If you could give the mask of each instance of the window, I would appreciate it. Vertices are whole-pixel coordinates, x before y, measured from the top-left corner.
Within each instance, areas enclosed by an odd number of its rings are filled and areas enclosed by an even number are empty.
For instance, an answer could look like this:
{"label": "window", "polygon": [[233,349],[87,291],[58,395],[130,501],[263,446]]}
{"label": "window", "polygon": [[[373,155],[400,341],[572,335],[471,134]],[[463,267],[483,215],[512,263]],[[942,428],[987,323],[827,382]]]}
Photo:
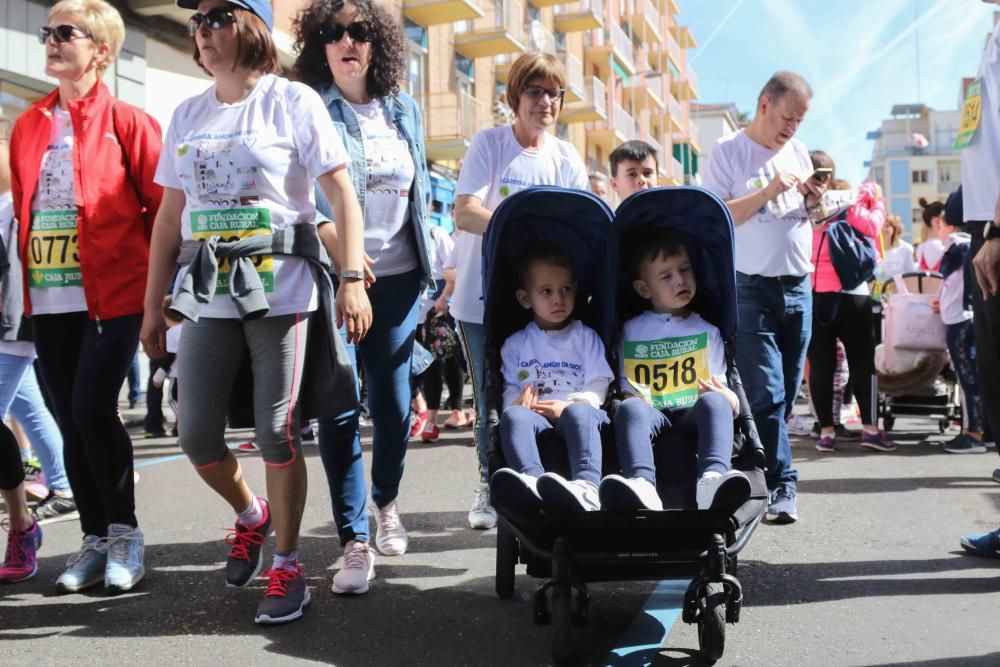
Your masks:
{"label": "window", "polygon": [[474,94],[474,81],[475,71],[474,62],[466,58],[460,54],[455,53],[455,69],[456,91],[472,95]]}
{"label": "window", "polygon": [[427,38],[427,29],[413,22],[408,19],[404,19],[404,24],[403,28],[405,37],[412,43],[425,51],[428,45]]}
{"label": "window", "polygon": [[929,182],[929,174],[928,170],[915,170],[911,172],[911,182],[914,184],[925,184]]}
{"label": "window", "polygon": [[406,19],[404,25],[404,33],[407,39],[406,46],[406,78],[403,86],[407,93],[415,97],[423,96],[426,92],[426,79],[425,75],[427,54],[427,33],[426,29]]}

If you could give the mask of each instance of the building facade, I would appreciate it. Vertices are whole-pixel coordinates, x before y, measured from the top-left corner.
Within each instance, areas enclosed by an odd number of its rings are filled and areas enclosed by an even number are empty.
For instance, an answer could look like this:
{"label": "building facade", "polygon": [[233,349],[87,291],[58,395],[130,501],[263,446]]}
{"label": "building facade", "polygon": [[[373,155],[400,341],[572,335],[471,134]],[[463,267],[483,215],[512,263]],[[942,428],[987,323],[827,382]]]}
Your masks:
{"label": "building facade", "polygon": [[[714,147],[721,138],[735,132],[749,124],[744,120],[746,114],[742,114],[734,103],[708,104],[692,103],[690,109],[691,120],[696,126],[704,147],[699,159],[702,166],[707,165]],[[700,178],[693,182],[700,183]]]}

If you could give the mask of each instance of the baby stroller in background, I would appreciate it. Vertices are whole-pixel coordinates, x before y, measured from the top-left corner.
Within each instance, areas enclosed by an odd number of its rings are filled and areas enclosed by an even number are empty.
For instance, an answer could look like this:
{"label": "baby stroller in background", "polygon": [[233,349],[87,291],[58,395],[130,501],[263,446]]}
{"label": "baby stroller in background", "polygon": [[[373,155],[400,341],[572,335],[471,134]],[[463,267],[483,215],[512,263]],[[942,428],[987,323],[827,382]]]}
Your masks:
{"label": "baby stroller in background", "polygon": [[[684,597],[683,621],[698,624],[699,645],[708,663],[716,662],[723,654],[726,623],[738,623],[742,599],[741,585],[735,577],[737,557],[765,513],[767,493],[763,472],[764,454],[732,363],[729,367],[742,408],[737,430],[739,446],[734,449],[734,467],[747,472],[753,489],[751,499],[733,512],[692,510],[693,503],[667,504],[665,511],[559,513],[542,510],[526,515],[497,506],[496,593],[503,599],[513,595],[516,564],[526,563],[528,576],[545,579],[534,594],[534,622],[553,625],[553,657],[560,662],[572,657],[572,625],[586,625],[589,615],[588,582],[661,579],[667,577],[694,577]],[[604,341],[612,368],[616,370],[614,336],[620,322],[615,305],[619,284],[617,255],[618,237],[652,225],[681,229],[704,247],[697,257],[700,284],[719,305],[720,318],[714,321],[728,339],[736,328],[736,308],[731,219],[725,206],[717,197],[697,188],[658,189],[637,194],[621,205],[615,224],[607,206],[591,193],[550,188],[532,188],[509,197],[493,214],[484,242],[486,373],[490,439],[488,457],[490,474],[505,465],[499,438],[502,387],[500,349],[506,337],[526,325],[531,315],[514,298],[518,257],[525,247],[542,239],[559,245],[571,259],[579,287],[574,317],[595,330]],[[538,443],[545,468],[566,474],[569,466],[559,442],[542,442]],[[603,433],[605,473],[618,471],[611,428]]]}
{"label": "baby stroller in background", "polygon": [[893,430],[896,415],[913,415],[937,418],[939,431],[944,433],[952,421],[961,419],[960,390],[950,366],[942,320],[930,310],[929,298],[938,294],[943,278],[940,273],[923,271],[904,273],[881,283],[881,300],[874,306],[876,342],[875,365],[879,383],[879,413],[886,431]]}

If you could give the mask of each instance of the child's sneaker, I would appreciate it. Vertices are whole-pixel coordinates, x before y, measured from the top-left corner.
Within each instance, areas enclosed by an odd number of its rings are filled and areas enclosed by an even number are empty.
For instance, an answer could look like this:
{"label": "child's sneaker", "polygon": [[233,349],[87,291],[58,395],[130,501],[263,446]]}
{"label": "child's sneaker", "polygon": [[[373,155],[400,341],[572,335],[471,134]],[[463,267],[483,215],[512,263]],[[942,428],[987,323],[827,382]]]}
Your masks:
{"label": "child's sneaker", "polygon": [[865,430],[862,435],[861,447],[872,450],[884,452],[891,452],[897,449],[896,444],[888,438],[882,430],[872,433]]}
{"label": "child's sneaker", "polygon": [[546,508],[570,512],[595,511],[600,509],[600,501],[597,485],[584,480],[568,480],[555,473],[547,472],[538,478],[537,490]]}
{"label": "child's sneaker", "polygon": [[836,451],[836,438],[833,436],[822,436],[815,445],[815,450],[822,452],[832,452]]}
{"label": "child's sneaker", "polygon": [[0,525],[8,534],[5,562],[0,567],[0,583],[15,583],[27,580],[35,576],[38,570],[37,559],[37,552],[42,543],[42,531],[37,521],[33,520],[31,527],[27,530],[19,530],[12,528],[9,519],[5,519]]}
{"label": "child's sneaker", "polygon": [[536,512],[542,508],[542,499],[537,489],[538,478],[507,468],[503,468],[496,471],[493,475],[490,482],[490,490],[493,506],[509,509],[522,514]]}
{"label": "child's sneaker", "polygon": [[421,434],[421,441],[432,443],[438,441],[440,437],[440,428],[438,425],[428,422]]}
{"label": "child's sneaker", "polygon": [[723,473],[712,471],[703,473],[697,482],[696,493],[697,506],[699,510],[714,509],[732,511],[738,508],[750,497],[751,489],[749,478],[742,472],[738,470],[730,470]]}
{"label": "child's sneaker", "polygon": [[599,487],[599,494],[602,510],[609,511],[630,511],[641,510],[662,511],[662,502],[657,493],[655,485],[642,477],[626,478],[620,475],[613,474],[605,477],[601,480]]}

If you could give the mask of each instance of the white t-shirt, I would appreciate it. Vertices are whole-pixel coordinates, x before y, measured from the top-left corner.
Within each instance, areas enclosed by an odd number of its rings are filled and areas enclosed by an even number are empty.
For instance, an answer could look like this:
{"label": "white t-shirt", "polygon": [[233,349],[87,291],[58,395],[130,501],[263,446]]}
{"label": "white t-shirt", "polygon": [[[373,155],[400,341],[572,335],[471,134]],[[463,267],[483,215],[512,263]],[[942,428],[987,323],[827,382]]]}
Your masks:
{"label": "white t-shirt", "polygon": [[[745,274],[771,277],[784,276],[805,276],[814,270],[811,257],[813,235],[802,195],[793,188],[763,207],[743,224],[735,227],[736,270]],[[813,173],[812,164],[804,144],[793,137],[779,150],[768,149],[756,143],[741,130],[721,138],[713,150],[704,174],[704,187],[728,201],[761,191],[778,173],[787,172],[804,180]]]}
{"label": "white t-shirt", "polygon": [[[166,137],[154,181],[163,186],[184,191],[187,200],[182,216],[182,238],[186,240],[218,236],[227,240],[317,222],[313,187],[315,178],[349,163],[350,158],[319,95],[308,86],[265,74],[246,98],[237,104],[219,103],[214,86],[182,103],[174,113]],[[316,287],[305,259],[264,256],[253,258],[266,289],[270,309],[267,317],[311,311],[316,308]],[[216,296],[201,312],[203,317],[238,318],[236,307],[228,296],[228,263],[221,264]]]}
{"label": "white t-shirt", "polygon": [[183,324],[182,322],[181,324],[174,326],[168,328],[166,332],[166,351],[169,353],[178,354]]}
{"label": "white t-shirt", "polygon": [[[441,227],[433,224],[430,228],[431,250],[431,271],[434,281],[443,280],[445,268],[451,268],[454,242],[449,234]],[[437,289],[428,289],[422,294],[418,318],[418,322],[424,322],[433,305],[435,300],[431,298]]]}
{"label": "white t-shirt", "polygon": [[902,273],[915,271],[918,265],[914,259],[914,251],[912,245],[904,241],[899,241],[898,245],[888,250],[884,259],[879,268],[879,274],[890,277]]}
{"label": "white t-shirt", "polygon": [[[973,311],[964,309],[964,270],[960,268],[947,275],[941,285],[939,293],[941,318],[945,325],[958,324],[973,318]],[[956,232],[949,235],[944,245],[945,251],[953,245],[962,243],[969,244],[971,239],[968,233]]]}
{"label": "white t-shirt", "polygon": [[77,237],[77,211],[73,170],[73,152],[74,140],[72,122],[69,112],[55,105],[50,140],[42,157],[39,181],[32,200],[32,212],[31,229],[26,260],[26,274],[33,315],[87,311],[79,260]]}
{"label": "white t-shirt", "polygon": [[642,397],[658,409],[682,409],[691,407],[698,400],[698,379],[708,381],[714,377],[727,386],[724,344],[718,328],[702,319],[696,312],[683,317],[649,310],[627,321],[623,327],[619,374],[621,390],[626,393]]}
{"label": "white t-shirt", "polygon": [[600,407],[606,397],[609,386],[614,377],[606,359],[604,345],[595,331],[575,320],[562,329],[543,331],[534,322],[507,338],[501,349],[502,369],[504,381],[503,406],[508,407],[519,397],[526,385],[534,385],[538,400],[584,401],[596,408]]}
{"label": "white t-shirt", "polygon": [[393,123],[382,101],[376,99],[367,104],[351,104],[358,118],[366,157],[365,230],[365,252],[377,262],[373,267],[376,277],[402,274],[417,268],[418,263],[410,216],[410,191],[413,186],[415,167],[407,142]]}
{"label": "white t-shirt", "polygon": [[[533,186],[546,185],[589,190],[589,181],[585,166],[573,145],[549,134],[545,133],[542,147],[536,150],[523,148],[515,137],[512,125],[486,129],[475,136],[462,165],[455,196],[470,195],[480,198],[485,208],[491,212],[509,195]],[[483,323],[482,264],[482,235],[463,233],[455,237],[456,290],[452,298],[452,315],[458,320],[475,323]]]}
{"label": "white t-shirt", "polygon": [[981,84],[981,118],[980,125],[970,144],[961,151],[961,165],[963,192],[963,216],[965,221],[993,220],[1000,190],[1000,23],[995,28],[986,46],[977,76]]}
{"label": "white t-shirt", "polygon": [[[0,195],[0,248],[7,249],[10,243],[17,243],[17,237],[14,227],[14,214],[12,193],[9,191]],[[5,354],[22,357],[31,357],[35,356],[34,344],[30,342],[12,341],[0,341],[0,354]],[[2,310],[2,304],[0,304],[0,310]]]}
{"label": "white t-shirt", "polygon": [[916,247],[915,260],[918,270],[924,270],[937,271],[945,251],[945,244],[939,239],[931,237]]}

